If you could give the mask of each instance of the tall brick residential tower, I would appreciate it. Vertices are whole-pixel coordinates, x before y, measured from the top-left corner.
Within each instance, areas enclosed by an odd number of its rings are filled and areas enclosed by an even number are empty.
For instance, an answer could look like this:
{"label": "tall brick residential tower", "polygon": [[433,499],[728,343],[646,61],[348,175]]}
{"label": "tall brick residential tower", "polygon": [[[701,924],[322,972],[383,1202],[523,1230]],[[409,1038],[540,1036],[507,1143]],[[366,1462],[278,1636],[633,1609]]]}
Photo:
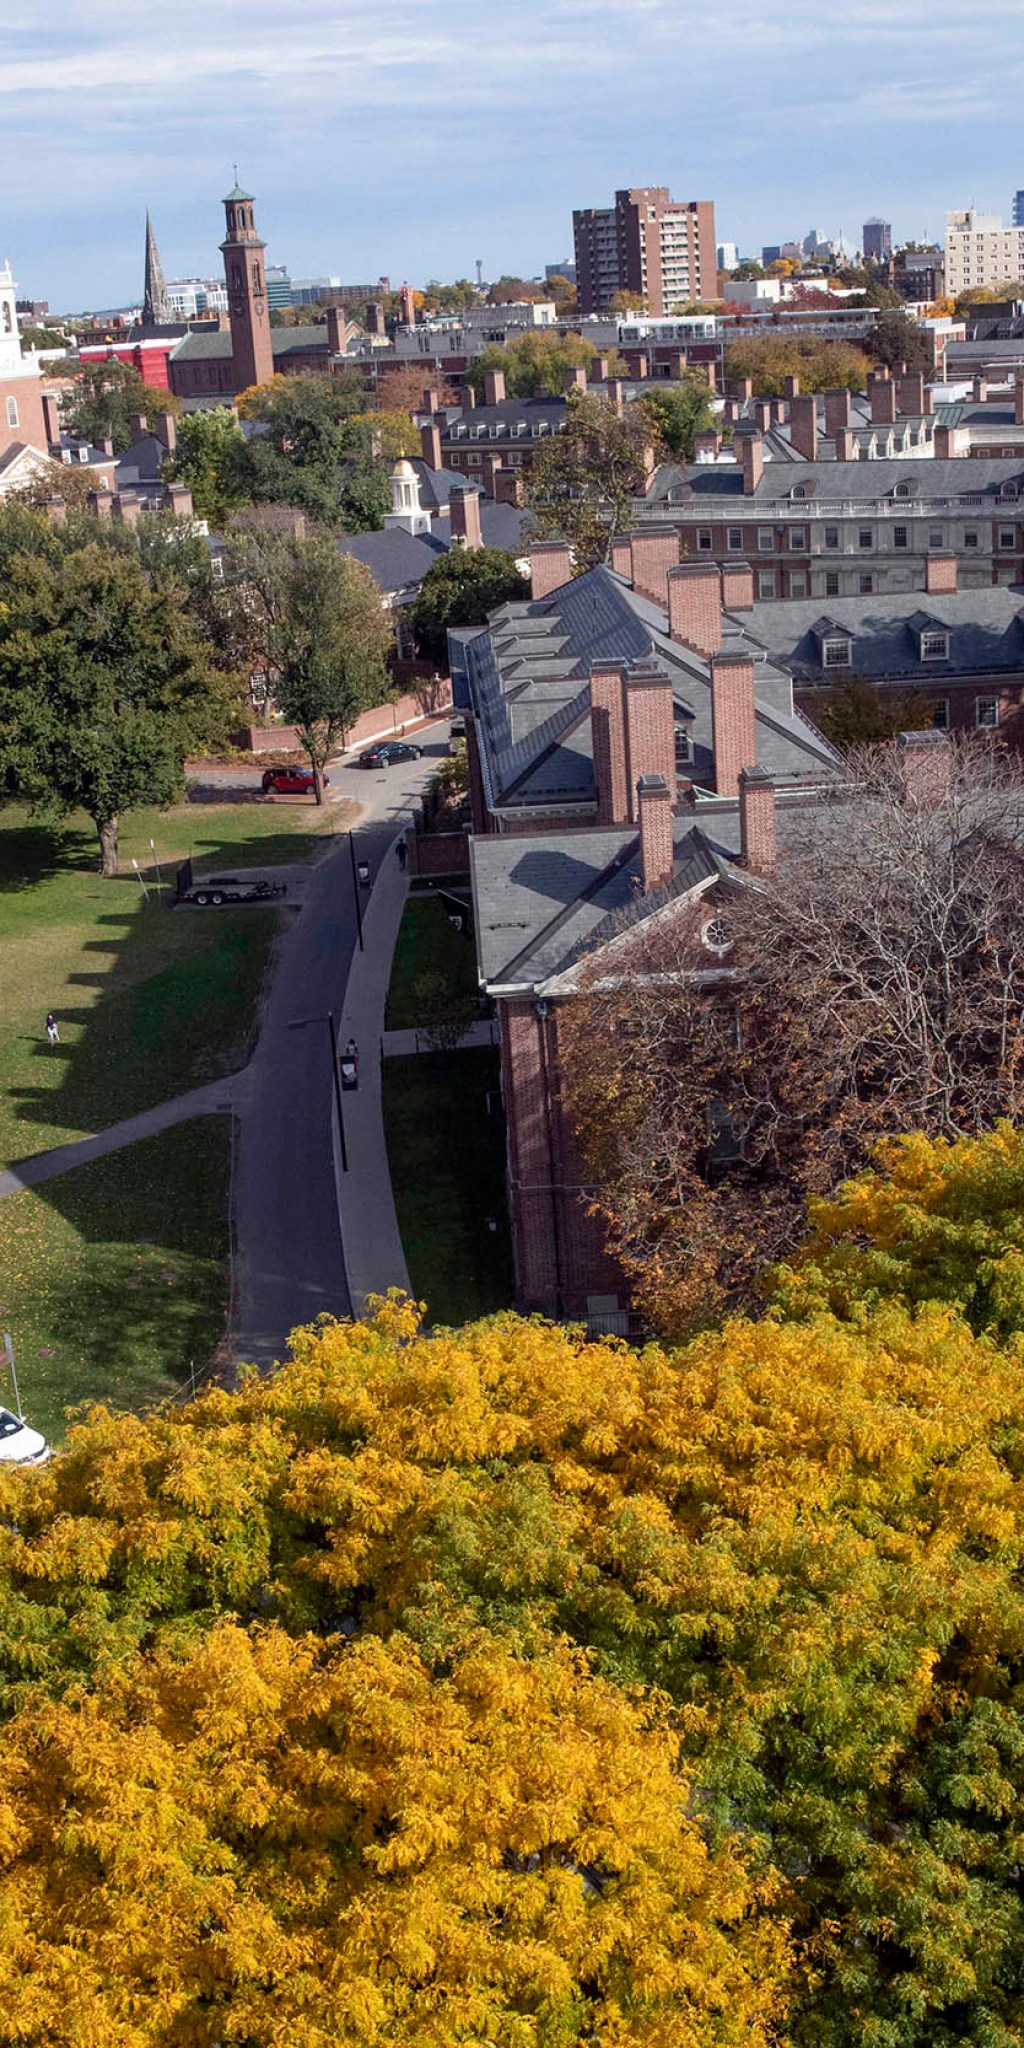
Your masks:
{"label": "tall brick residential tower", "polygon": [[226,210],[226,238],[221,245],[228,293],[235,391],[240,391],[251,385],[269,383],[274,371],[264,260],[265,246],[254,224],[254,197],[236,185],[223,202]]}

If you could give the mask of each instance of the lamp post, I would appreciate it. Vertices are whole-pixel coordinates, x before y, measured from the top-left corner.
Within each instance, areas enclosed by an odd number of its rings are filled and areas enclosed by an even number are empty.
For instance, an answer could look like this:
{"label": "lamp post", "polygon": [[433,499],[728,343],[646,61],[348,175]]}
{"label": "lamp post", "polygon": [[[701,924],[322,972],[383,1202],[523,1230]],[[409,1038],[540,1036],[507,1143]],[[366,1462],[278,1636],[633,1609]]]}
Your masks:
{"label": "lamp post", "polygon": [[350,830],[348,835],[352,876],[353,896],[355,906],[359,949],[364,950],[362,915],[360,895],[360,889],[354,844],[354,833]]}
{"label": "lamp post", "polygon": [[326,1023],[329,1031],[334,1096],[338,1119],[340,1151],[342,1170],[348,1173],[348,1161],[338,1056],[337,1038],[334,1011],[330,1010],[325,1014],[294,1020],[289,1024],[288,1029],[299,1029],[311,1024]]}

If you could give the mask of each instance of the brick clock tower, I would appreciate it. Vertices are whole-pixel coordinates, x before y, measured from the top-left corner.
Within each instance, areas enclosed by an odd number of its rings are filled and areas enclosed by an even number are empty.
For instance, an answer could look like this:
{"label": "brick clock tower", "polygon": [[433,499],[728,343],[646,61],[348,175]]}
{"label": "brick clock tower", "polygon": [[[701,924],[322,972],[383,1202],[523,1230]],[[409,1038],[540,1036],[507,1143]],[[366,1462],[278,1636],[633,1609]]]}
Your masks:
{"label": "brick clock tower", "polygon": [[269,383],[274,373],[264,262],[265,247],[254,224],[254,197],[236,185],[223,202],[226,210],[226,237],[222,244],[229,306],[235,393],[254,385]]}

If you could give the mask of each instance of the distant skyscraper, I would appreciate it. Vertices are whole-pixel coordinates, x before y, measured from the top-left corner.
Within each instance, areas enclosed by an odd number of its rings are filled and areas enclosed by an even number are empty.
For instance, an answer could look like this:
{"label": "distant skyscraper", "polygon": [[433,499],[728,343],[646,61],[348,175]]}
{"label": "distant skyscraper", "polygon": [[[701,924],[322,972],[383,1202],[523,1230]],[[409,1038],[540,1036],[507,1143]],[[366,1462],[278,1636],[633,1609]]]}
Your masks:
{"label": "distant skyscraper", "polygon": [[1014,194],[1013,205],[1013,226],[1018,227],[1024,227],[1024,190],[1019,190]]}
{"label": "distant skyscraper", "polygon": [[171,310],[168,302],[162,265],[152,223],[147,209],[146,219],[145,268],[142,325],[149,327],[165,324],[171,319]]}
{"label": "distant skyscraper", "polygon": [[863,224],[863,253],[865,260],[884,261],[892,254],[892,233],[891,224],[875,216]]}

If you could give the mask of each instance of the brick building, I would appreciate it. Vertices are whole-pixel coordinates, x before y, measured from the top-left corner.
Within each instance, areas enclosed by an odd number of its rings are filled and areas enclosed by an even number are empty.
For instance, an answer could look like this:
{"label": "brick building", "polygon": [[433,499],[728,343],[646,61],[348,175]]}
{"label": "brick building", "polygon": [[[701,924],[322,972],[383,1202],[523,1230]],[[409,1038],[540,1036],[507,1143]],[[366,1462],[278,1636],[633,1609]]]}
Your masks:
{"label": "brick building", "polygon": [[617,191],[612,207],[574,210],[573,223],[579,309],[582,316],[607,312],[616,291],[638,293],[650,315],[666,314],[691,301],[717,297],[717,253],[713,202],[705,201],[675,202],[666,188],[634,188]]}
{"label": "brick building", "polygon": [[679,561],[674,538],[644,533],[617,544],[617,569],[598,568],[570,581],[570,551],[559,541],[533,546],[533,599],[501,608],[482,632],[453,635],[453,680],[467,712],[473,828],[471,862],[480,981],[498,1004],[509,1137],[509,1189],[518,1296],[523,1307],[588,1319],[601,1328],[626,1328],[628,1299],[622,1278],[604,1252],[560,1090],[558,1014],[598,949],[628,947],[630,934],[650,916],[693,916],[712,969],[717,961],[714,898],[744,866],[768,868],[789,815],[837,778],[841,763],[826,741],[794,708],[790,676],[749,632],[750,572]]}
{"label": "brick building", "polygon": [[7,263],[0,271],[0,462],[9,464],[21,451],[31,449],[45,455],[48,446],[38,362],[22,355],[16,308],[17,287]]}

